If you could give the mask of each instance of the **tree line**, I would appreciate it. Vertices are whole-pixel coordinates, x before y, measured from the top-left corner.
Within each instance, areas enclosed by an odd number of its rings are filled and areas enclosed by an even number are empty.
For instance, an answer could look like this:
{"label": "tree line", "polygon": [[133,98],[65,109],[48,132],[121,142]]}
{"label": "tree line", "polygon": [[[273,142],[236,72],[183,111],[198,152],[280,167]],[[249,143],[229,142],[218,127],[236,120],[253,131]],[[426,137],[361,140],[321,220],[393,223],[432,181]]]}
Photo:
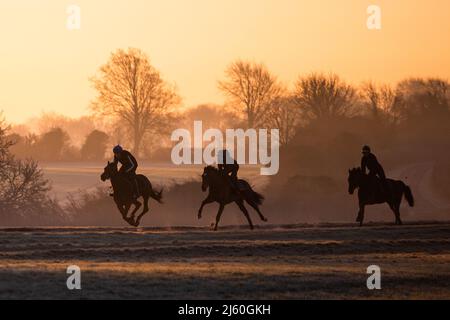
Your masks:
{"label": "tree line", "polygon": [[109,124],[106,130],[92,129],[76,149],[71,143],[71,138],[62,127],[54,127],[39,135],[15,136],[16,145],[12,150],[21,157],[31,156],[41,160],[104,160],[110,146],[117,143],[126,144],[135,154],[148,159],[158,148],[170,146],[169,133],[182,125],[189,125],[188,120],[204,120],[210,127],[229,128],[278,128],[280,132],[280,144],[286,147],[305,128],[320,122],[325,123],[344,118],[371,119],[391,128],[409,122],[419,126],[428,121],[449,118],[450,85],[447,80],[432,78],[427,79],[417,78],[406,79],[394,85],[377,84],[369,82],[357,86],[349,84],[335,74],[313,73],[301,76],[291,85],[284,84],[263,64],[250,61],[237,60],[227,67],[222,80],[218,81],[217,85],[227,99],[224,105],[202,105],[187,109],[180,109],[181,101],[175,86],[165,80],[157,69],[152,65],[148,56],[139,49],[130,48],[126,50],[120,49],[112,53],[109,59],[90,80],[97,93],[91,104],[92,117]]}
{"label": "tree line", "polygon": [[[223,116],[230,119],[229,127],[242,126],[246,128],[279,128],[281,144],[286,146],[300,130],[314,122],[327,121],[340,118],[368,117],[387,124],[397,125],[405,121],[423,120],[427,118],[446,119],[450,111],[450,84],[446,80],[434,78],[427,79],[413,78],[400,81],[396,86],[382,85],[368,82],[358,86],[349,85],[337,75],[317,73],[299,76],[293,85],[289,86],[283,83],[262,64],[250,61],[237,60],[228,66],[222,80],[218,81],[218,87],[227,98],[226,104],[219,107]],[[113,52],[108,62],[100,68],[98,75],[91,79],[98,94],[92,105],[92,109],[95,114],[115,118],[124,129],[133,142],[134,151],[138,153],[146,136],[162,136],[183,118],[184,114],[175,111],[181,100],[174,87],[164,80],[160,74],[150,63],[148,56],[137,48]]]}

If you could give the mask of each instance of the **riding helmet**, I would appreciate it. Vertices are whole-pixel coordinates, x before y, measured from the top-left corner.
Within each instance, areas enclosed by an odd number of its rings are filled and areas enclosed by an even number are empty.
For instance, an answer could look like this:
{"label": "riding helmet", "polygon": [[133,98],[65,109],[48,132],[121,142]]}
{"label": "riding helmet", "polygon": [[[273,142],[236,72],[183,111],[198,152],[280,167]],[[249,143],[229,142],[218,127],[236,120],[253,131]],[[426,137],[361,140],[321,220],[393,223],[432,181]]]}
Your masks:
{"label": "riding helmet", "polygon": [[113,149],[113,153],[115,154],[119,153],[123,151],[123,149],[120,145],[116,145]]}

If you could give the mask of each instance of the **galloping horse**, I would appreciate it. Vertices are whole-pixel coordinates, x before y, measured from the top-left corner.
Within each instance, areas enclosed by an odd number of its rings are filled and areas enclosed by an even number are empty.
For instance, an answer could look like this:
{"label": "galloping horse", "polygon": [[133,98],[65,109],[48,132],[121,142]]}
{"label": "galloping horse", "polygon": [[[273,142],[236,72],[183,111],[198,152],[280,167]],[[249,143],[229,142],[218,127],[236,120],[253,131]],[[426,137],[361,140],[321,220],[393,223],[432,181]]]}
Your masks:
{"label": "galloping horse", "polygon": [[396,218],[395,223],[400,226],[402,223],[400,216],[400,204],[404,195],[409,205],[412,207],[414,206],[414,199],[410,187],[403,182],[398,180],[387,179],[387,186],[390,193],[390,198],[386,193],[381,186],[381,182],[377,179],[368,175],[364,174],[361,168],[354,168],[349,171],[348,181],[349,185],[348,193],[353,194],[355,189],[358,188],[359,210],[356,221],[359,222],[361,227],[363,225],[365,205],[381,204],[386,202],[394,213]]}
{"label": "galloping horse", "polygon": [[[140,174],[136,176],[140,193],[144,200],[144,207],[142,212],[135,220],[135,214],[142,205],[137,199],[135,200],[133,196],[133,187],[130,181],[117,170],[117,165],[108,161],[108,163],[101,175],[101,181],[109,180],[110,178],[114,194],[114,200],[125,221],[131,225],[136,227],[139,226],[142,216],[149,211],[148,202],[150,197],[156,200],[157,202],[162,203],[162,190],[159,192],[154,191],[148,178]],[[127,215],[130,208],[133,203],[135,207],[129,218]]]}
{"label": "galloping horse", "polygon": [[220,206],[216,218],[216,222],[214,227],[214,231],[218,230],[218,225],[225,206],[226,205],[232,202],[236,203],[247,219],[250,227],[252,230],[254,227],[252,221],[246,208],[244,205],[244,201],[245,201],[256,210],[261,220],[266,222],[267,220],[260,211],[259,206],[262,204],[264,197],[260,194],[254,191],[248,183],[244,180],[238,180],[239,193],[235,191],[226,177],[221,174],[218,169],[212,166],[208,166],[204,168],[202,176],[202,191],[206,191],[209,187],[209,193],[206,199],[202,203],[198,211],[198,219],[201,219],[203,207],[209,203],[218,202]]}

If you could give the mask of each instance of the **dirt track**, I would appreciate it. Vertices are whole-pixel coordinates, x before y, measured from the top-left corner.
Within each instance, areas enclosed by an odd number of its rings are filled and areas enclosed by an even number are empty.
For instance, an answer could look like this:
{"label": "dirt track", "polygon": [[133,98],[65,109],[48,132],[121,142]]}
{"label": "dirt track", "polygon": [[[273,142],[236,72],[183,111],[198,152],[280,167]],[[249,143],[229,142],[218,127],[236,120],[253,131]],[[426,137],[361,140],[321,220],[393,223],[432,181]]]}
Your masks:
{"label": "dirt track", "polygon": [[[121,298],[176,299],[180,298],[289,299],[331,298],[336,299],[360,298],[364,299],[381,298],[450,298],[450,223],[416,224],[399,227],[384,225],[375,225],[359,228],[352,225],[302,226],[273,226],[253,231],[230,227],[216,233],[199,228],[156,229],[90,228],[0,229],[0,298],[75,298]],[[74,263],[82,270],[82,291],[69,291],[66,287],[66,268]],[[370,291],[366,288],[366,267],[374,264],[380,266],[382,274],[382,290]]]}

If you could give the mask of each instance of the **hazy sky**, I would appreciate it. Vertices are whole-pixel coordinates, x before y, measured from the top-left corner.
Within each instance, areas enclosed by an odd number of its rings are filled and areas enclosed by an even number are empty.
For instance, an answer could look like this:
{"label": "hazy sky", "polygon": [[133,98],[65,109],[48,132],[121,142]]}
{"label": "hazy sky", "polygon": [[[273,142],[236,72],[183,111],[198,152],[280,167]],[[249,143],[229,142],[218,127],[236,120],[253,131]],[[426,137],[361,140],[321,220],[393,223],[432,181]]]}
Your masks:
{"label": "hazy sky", "polygon": [[[408,76],[436,76],[450,78],[450,0],[444,0],[168,0],[28,0],[1,0],[0,7],[0,105],[8,121],[23,121],[44,111],[54,111],[75,117],[87,113],[89,102],[95,94],[88,80],[116,48],[136,47],[145,51],[167,80],[176,84],[185,106],[208,102],[223,102],[223,97],[217,88],[217,80],[223,77],[225,67],[236,58],[250,59],[265,63],[283,82],[290,83],[299,75],[314,71],[335,72],[347,80],[356,83],[367,80],[393,82]],[[370,4],[378,4],[382,11],[382,30],[369,31],[366,26],[367,15],[366,10]],[[70,31],[66,28],[67,8],[72,3],[81,7],[81,30]]]}

